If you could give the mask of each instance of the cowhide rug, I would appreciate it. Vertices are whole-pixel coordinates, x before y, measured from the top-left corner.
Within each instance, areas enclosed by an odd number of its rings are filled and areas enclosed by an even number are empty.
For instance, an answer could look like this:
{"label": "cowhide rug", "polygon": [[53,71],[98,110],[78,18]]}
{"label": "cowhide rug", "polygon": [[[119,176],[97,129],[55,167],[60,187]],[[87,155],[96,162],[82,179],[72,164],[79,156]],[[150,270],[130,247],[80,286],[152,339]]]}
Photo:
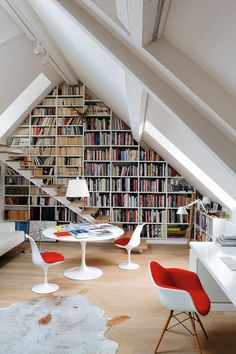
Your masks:
{"label": "cowhide rug", "polygon": [[[116,353],[118,347],[117,343],[106,338],[104,335],[110,326],[120,320],[119,315],[110,325],[104,315],[104,311],[90,303],[85,295],[78,295],[65,297],[59,296],[34,299],[20,303],[14,304],[8,307],[0,309],[0,354],[89,354],[111,354]],[[126,320],[129,316],[123,316]]]}

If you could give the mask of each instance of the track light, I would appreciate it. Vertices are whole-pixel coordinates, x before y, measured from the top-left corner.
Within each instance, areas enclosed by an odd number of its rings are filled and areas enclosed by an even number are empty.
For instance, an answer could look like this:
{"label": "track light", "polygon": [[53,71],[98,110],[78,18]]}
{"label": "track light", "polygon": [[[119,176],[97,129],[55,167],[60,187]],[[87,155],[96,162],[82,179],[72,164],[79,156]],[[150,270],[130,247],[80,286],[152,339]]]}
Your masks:
{"label": "track light", "polygon": [[48,61],[49,57],[46,49],[45,48],[44,44],[41,41],[37,40],[35,45],[33,49],[34,54],[37,55],[41,55],[41,61],[43,65],[46,65]]}
{"label": "track light", "polygon": [[41,61],[43,65],[46,65],[48,61],[48,53],[46,52],[45,51],[43,55],[42,53]]}

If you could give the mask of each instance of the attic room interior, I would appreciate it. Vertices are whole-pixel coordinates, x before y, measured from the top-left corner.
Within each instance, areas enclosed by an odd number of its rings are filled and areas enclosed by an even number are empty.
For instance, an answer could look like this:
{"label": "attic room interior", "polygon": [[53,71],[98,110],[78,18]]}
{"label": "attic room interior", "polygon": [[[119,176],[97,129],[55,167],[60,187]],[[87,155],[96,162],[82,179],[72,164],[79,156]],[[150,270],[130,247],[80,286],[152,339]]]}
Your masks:
{"label": "attic room interior", "polygon": [[0,0],[0,165],[1,191],[0,250],[0,353],[123,354],[179,353],[232,354],[236,344],[236,126],[235,22],[236,4],[234,0],[66,0]]}

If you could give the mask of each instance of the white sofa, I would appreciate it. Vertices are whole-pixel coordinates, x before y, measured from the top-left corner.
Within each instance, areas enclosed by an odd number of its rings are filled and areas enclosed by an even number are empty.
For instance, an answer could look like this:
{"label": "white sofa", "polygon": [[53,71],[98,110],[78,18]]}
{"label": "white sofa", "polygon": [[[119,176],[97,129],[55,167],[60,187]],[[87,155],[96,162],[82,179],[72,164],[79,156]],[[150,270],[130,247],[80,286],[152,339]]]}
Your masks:
{"label": "white sofa", "polygon": [[1,256],[15,247],[22,243],[25,239],[25,235],[24,231],[15,231],[15,223],[13,222],[0,222],[0,256]]}

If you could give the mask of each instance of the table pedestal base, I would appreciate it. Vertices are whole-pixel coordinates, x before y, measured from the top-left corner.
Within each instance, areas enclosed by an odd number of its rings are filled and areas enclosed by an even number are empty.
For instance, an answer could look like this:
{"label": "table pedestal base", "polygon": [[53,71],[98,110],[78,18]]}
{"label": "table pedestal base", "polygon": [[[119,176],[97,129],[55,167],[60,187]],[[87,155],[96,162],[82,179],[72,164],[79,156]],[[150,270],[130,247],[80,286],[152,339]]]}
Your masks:
{"label": "table pedestal base", "polygon": [[89,267],[85,266],[87,267],[79,267],[71,268],[64,272],[64,276],[70,279],[77,280],[86,280],[95,279],[101,276],[102,276],[103,272],[101,269],[93,267]]}

